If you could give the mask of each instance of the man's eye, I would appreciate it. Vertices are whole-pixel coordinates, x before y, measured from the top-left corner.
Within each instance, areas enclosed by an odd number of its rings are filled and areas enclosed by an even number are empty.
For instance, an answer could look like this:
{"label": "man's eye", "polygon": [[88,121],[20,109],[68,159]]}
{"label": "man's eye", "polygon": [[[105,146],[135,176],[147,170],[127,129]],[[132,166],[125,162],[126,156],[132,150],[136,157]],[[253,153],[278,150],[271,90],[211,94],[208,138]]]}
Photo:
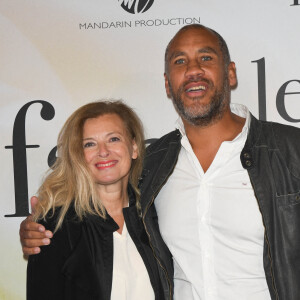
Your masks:
{"label": "man's eye", "polygon": [[83,147],[86,148],[92,147],[94,144],[93,142],[88,142],[84,144]]}
{"label": "man's eye", "polygon": [[120,138],[116,137],[112,137],[108,140],[111,142],[115,142],[120,141]]}
{"label": "man's eye", "polygon": [[208,56],[204,56],[200,59],[202,59],[202,61],[208,61],[212,60],[212,57]]}
{"label": "man's eye", "polygon": [[175,64],[182,64],[186,61],[182,58],[178,59],[175,61]]}

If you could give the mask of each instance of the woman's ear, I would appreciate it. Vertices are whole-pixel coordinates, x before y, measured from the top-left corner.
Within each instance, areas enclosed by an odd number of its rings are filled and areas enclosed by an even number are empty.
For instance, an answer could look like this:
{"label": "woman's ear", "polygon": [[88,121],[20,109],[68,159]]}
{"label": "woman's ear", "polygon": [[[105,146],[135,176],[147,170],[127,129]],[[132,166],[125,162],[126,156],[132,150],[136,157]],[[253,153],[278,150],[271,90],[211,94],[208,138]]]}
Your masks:
{"label": "woman's ear", "polygon": [[132,145],[133,146],[132,159],[136,159],[137,158],[139,153],[138,154],[139,150],[138,152],[138,147],[135,141],[136,140],[133,140]]}

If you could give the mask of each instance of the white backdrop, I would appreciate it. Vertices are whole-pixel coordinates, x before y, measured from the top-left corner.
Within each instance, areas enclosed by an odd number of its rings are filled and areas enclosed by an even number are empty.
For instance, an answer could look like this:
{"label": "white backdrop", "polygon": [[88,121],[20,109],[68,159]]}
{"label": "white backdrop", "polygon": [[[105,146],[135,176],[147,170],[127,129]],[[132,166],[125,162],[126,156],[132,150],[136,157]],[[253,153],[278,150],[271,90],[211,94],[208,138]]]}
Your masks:
{"label": "white backdrop", "polygon": [[[22,256],[18,233],[19,224],[24,217],[19,216],[28,210],[28,196],[35,193],[48,166],[47,161],[49,153],[56,143],[57,133],[69,114],[81,105],[94,100],[108,98],[123,99],[137,111],[145,126],[147,138],[156,138],[173,129],[177,117],[170,100],[165,95],[163,78],[164,50],[169,40],[179,28],[192,22],[206,25],[218,31],[228,43],[232,58],[236,63],[239,81],[238,88],[233,92],[232,101],[247,105],[255,116],[299,127],[300,117],[300,41],[299,37],[300,21],[300,0],[254,0],[250,1],[222,0],[186,0],[182,1],[166,0],[86,0],[53,0],[49,1],[33,0],[0,0],[0,85],[1,89],[0,112],[1,140],[0,152],[1,168],[0,235],[1,239],[0,254],[0,300],[25,299],[26,263]],[[35,100],[42,100],[53,105],[55,114],[47,113],[49,121],[40,116],[41,103],[28,104]],[[25,148],[24,134],[26,137],[26,145],[39,145],[32,148]],[[19,111],[28,103],[27,111],[23,109],[16,118]],[[148,7],[142,8],[148,1]],[[127,11],[131,7],[132,13]]]}

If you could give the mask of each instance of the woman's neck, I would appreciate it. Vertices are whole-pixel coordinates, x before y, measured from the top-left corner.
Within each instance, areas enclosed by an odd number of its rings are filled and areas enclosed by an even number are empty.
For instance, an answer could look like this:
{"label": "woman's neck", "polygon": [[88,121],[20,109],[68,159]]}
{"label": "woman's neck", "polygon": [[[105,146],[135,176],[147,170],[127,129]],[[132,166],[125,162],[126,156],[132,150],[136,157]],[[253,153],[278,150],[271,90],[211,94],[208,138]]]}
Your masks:
{"label": "woman's neck", "polygon": [[118,225],[120,230],[116,230],[120,233],[122,233],[122,231],[124,223],[123,208],[128,206],[129,200],[127,189],[127,185],[112,185],[104,186],[102,185],[98,187],[98,189],[99,197],[107,212],[114,220]]}

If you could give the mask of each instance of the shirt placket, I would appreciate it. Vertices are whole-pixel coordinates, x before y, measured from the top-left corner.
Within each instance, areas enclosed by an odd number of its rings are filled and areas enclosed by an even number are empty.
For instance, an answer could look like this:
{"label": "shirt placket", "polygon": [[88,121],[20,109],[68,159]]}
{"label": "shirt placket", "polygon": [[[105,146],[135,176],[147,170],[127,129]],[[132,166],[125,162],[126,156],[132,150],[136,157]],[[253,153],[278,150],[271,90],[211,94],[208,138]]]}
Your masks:
{"label": "shirt placket", "polygon": [[211,300],[213,299],[216,290],[214,272],[215,268],[213,256],[214,253],[212,236],[210,232],[211,214],[210,197],[209,182],[205,175],[204,175],[201,181],[198,196],[198,203],[197,208],[198,218],[198,222],[199,240],[202,257],[203,275],[203,283],[204,299]]}
{"label": "shirt placket", "polygon": [[[204,173],[203,169],[193,151],[189,143],[183,140],[183,145],[187,152],[189,153],[188,157],[195,169],[198,176],[199,183],[199,187],[197,197],[197,209],[198,231],[198,236],[200,253],[199,254],[201,257],[202,270],[198,271],[202,273],[203,283],[203,295],[195,295],[195,299],[204,297],[205,300],[215,300],[216,291],[215,276],[214,277],[215,269],[213,255],[214,251],[213,246],[213,241],[212,236],[210,232],[211,217],[210,194],[210,182],[211,172]],[[192,291],[195,293],[197,291]]]}

